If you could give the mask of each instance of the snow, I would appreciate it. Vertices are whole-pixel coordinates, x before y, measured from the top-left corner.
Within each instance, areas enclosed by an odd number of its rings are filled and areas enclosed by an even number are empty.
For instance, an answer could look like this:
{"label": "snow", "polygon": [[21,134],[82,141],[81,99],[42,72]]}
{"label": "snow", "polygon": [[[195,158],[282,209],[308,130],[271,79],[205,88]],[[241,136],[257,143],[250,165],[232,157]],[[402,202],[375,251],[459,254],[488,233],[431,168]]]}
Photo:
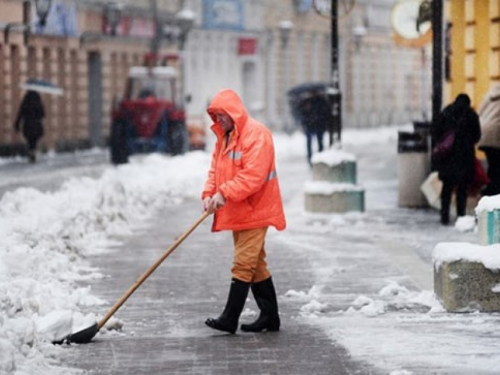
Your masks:
{"label": "snow", "polygon": [[339,192],[351,192],[353,191],[358,192],[363,191],[363,188],[358,185],[351,184],[347,183],[332,183],[325,181],[307,181],[305,184],[304,191],[310,194],[329,195]]}
{"label": "snow", "polygon": [[[103,277],[98,270],[84,260],[88,255],[107,251],[117,238],[128,235],[159,206],[178,203],[185,196],[197,197],[209,163],[209,154],[202,152],[192,152],[182,157],[174,158],[153,154],[117,168],[110,167],[99,179],[81,178],[68,180],[58,191],[45,193],[31,188],[21,188],[4,194],[0,202],[0,235],[2,239],[0,250],[0,354],[0,374],[55,374],[71,374],[79,371],[56,367],[49,359],[58,348],[50,343],[61,340],[68,335],[93,324],[97,319],[93,315],[84,316],[79,312],[82,307],[105,303],[92,295],[91,289],[77,286],[78,281]],[[113,329],[109,321],[105,328]],[[178,170],[185,171],[179,175]]]}
{"label": "snow", "polygon": [[484,246],[462,242],[451,242],[447,243],[438,243],[434,249],[433,254],[433,260],[435,268],[439,269],[443,263],[449,263],[459,261],[475,262],[483,264],[484,267],[496,273],[500,268],[500,244]]}
{"label": "snow", "polygon": [[499,210],[500,208],[500,195],[496,195],[494,196],[485,196],[480,199],[476,208],[476,214],[480,215],[479,214],[484,211],[490,211]]}
{"label": "snow", "polygon": [[325,151],[312,154],[311,162],[314,164],[319,163],[323,163],[331,167],[338,165],[344,162],[352,162],[356,161],[355,155],[335,148],[331,148]]}
{"label": "snow", "polygon": [[[58,191],[45,193],[31,188],[20,188],[5,194],[0,202],[0,374],[74,375],[82,372],[76,369],[62,367],[57,360],[63,353],[63,349],[50,343],[94,323],[99,317],[81,314],[82,308],[104,304],[89,288],[81,287],[77,282],[104,277],[97,268],[86,261],[86,256],[107,251],[122,237],[130,235],[159,207],[176,204],[186,197],[198,198],[210,161],[210,153],[198,151],[175,157],[153,154],[143,157],[132,158],[129,164],[118,167],[109,167],[98,179],[80,178],[68,180]],[[349,265],[341,264],[338,255],[309,243],[294,243],[295,248],[307,250],[317,280],[309,290],[289,290],[277,298],[293,300],[301,305],[297,319],[320,328],[334,341],[346,348],[353,359],[367,361],[393,375],[414,375],[410,368],[431,368],[435,374],[444,369],[465,369],[454,373],[471,373],[470,369],[494,374],[499,369],[498,336],[489,333],[498,331],[497,314],[446,314],[431,290],[412,290],[396,279],[386,279],[374,294],[370,290],[352,297],[341,310],[333,308],[336,296],[327,287],[335,284],[335,275],[363,260],[376,263],[377,257],[370,244],[357,243],[354,233],[352,246],[368,247],[362,257],[352,252]],[[288,208],[293,225],[304,231],[320,233],[355,229],[365,231],[374,241],[378,239],[376,225],[385,225],[368,214],[320,215],[307,215],[299,202]],[[472,244],[447,242],[436,245],[433,261],[435,265],[455,259],[477,260],[492,270],[500,268],[500,245],[487,247]],[[366,130],[350,130],[343,133],[343,145],[372,145],[376,142],[384,143],[397,138],[397,129],[388,127]],[[305,161],[305,139],[301,133],[275,134],[277,161],[300,156]],[[124,322],[111,318],[102,333],[120,329]],[[457,231],[473,230],[473,220],[469,218],[465,223],[457,223]],[[481,209],[498,208],[497,202],[484,202]],[[360,275],[360,282],[371,283],[369,276]],[[185,336],[186,332],[180,329],[172,335]],[[0,165],[11,163],[11,159],[0,159]],[[388,197],[377,204],[392,202],[394,198]],[[255,311],[245,310],[245,316],[256,315]],[[412,247],[411,237],[403,245]],[[380,189],[385,187],[371,185],[366,188]],[[339,160],[351,159],[344,153]]]}

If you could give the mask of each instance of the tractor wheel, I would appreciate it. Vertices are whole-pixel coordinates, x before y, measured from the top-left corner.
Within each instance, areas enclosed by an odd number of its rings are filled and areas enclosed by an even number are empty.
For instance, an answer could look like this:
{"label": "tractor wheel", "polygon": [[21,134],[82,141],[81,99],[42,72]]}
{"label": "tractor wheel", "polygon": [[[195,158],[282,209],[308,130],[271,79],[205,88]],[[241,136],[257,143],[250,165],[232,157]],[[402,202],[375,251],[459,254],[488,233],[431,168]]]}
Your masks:
{"label": "tractor wheel", "polygon": [[169,134],[170,138],[168,144],[170,145],[169,150],[172,155],[178,155],[183,154],[187,151],[187,147],[188,137],[187,130],[183,122],[176,122],[171,124],[171,126],[169,130]]}
{"label": "tractor wheel", "polygon": [[127,146],[127,139],[126,124],[123,122],[118,120],[114,120],[112,124],[110,138],[110,150],[111,162],[116,165],[128,163],[128,158],[129,154]]}

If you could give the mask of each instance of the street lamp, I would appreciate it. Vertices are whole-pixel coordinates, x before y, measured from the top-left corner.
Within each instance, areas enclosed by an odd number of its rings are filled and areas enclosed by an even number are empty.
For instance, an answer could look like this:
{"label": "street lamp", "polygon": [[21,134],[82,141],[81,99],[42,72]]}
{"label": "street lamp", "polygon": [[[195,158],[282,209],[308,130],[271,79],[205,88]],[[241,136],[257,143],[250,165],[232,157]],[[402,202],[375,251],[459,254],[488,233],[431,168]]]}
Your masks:
{"label": "street lamp", "polygon": [[362,39],[367,33],[367,32],[366,28],[362,25],[357,25],[352,28],[352,33],[354,37],[354,40],[356,51],[359,51],[361,44]]}
{"label": "street lamp", "polygon": [[35,0],[35,7],[36,11],[39,21],[40,26],[45,27],[46,23],[46,20],[50,10],[52,0]]}
{"label": "street lamp", "polygon": [[286,48],[287,44],[288,44],[291,32],[294,26],[292,21],[287,20],[283,20],[279,23],[280,37],[283,49],[284,48]]}
{"label": "street lamp", "polygon": [[122,6],[119,4],[113,1],[109,2],[107,2],[104,7],[104,10],[107,22],[110,28],[110,34],[114,36],[116,35],[116,30],[119,23],[120,23],[122,11]]}
{"label": "street lamp", "polygon": [[[21,29],[24,34],[24,44],[27,45],[31,31],[31,0],[23,0],[23,23],[8,23],[4,30],[4,40],[5,44],[8,44],[9,38],[9,34],[10,30],[16,27]],[[39,20],[39,26],[45,27],[47,17],[49,13],[51,6],[51,0],[34,0],[35,4],[35,9],[37,16]]]}
{"label": "street lamp", "polygon": [[194,25],[195,15],[193,11],[187,8],[184,8],[176,14],[175,19],[176,17],[176,22],[179,28],[179,34],[178,38],[179,44],[179,49],[183,52],[185,45],[185,41],[186,43],[188,33],[190,32]]}
{"label": "street lamp", "polygon": [[283,66],[284,73],[282,81],[283,89],[283,98],[282,121],[282,128],[284,131],[288,131],[288,125],[289,123],[288,118],[288,114],[287,87],[286,83],[288,80],[290,75],[289,70],[289,52],[288,45],[290,37],[291,32],[294,26],[292,22],[288,20],[283,20],[279,23],[279,27],[281,43],[283,60]]}

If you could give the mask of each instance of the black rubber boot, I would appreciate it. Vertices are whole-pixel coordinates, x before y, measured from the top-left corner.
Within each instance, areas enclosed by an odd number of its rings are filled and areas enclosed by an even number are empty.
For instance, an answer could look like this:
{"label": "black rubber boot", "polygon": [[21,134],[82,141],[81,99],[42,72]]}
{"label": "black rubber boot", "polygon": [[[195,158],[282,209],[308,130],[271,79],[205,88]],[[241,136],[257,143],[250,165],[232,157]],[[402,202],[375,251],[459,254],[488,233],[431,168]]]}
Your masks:
{"label": "black rubber boot", "polygon": [[252,285],[251,288],[255,299],[258,306],[261,311],[259,316],[256,321],[250,324],[241,324],[241,330],[247,332],[260,332],[264,330],[269,331],[279,331],[280,325],[280,320],[278,310],[278,305],[275,290],[272,279],[271,277],[263,281]]}
{"label": "black rubber boot", "polygon": [[205,324],[211,328],[222,331],[234,334],[236,332],[238,325],[238,321],[246,301],[251,283],[244,282],[233,278],[232,281],[226,306],[222,314],[217,319],[210,318],[205,321]]}

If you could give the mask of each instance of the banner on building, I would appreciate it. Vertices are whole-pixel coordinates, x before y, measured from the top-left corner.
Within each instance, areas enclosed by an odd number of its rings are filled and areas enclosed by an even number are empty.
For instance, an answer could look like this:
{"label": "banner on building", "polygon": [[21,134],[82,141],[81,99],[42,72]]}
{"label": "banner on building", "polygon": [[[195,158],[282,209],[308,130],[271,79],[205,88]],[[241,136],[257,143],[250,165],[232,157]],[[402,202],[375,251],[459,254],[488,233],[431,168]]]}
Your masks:
{"label": "banner on building", "polygon": [[219,29],[244,30],[244,7],[243,0],[204,0],[203,4],[204,6],[204,10],[203,27],[209,29]]}
{"label": "banner on building", "polygon": [[32,7],[32,19],[35,21],[33,31],[36,34],[40,34],[60,36],[74,36],[78,35],[78,11],[75,2],[66,0],[53,0],[49,13],[46,20],[46,24],[44,27],[40,25],[39,19],[36,13],[35,7]]}

